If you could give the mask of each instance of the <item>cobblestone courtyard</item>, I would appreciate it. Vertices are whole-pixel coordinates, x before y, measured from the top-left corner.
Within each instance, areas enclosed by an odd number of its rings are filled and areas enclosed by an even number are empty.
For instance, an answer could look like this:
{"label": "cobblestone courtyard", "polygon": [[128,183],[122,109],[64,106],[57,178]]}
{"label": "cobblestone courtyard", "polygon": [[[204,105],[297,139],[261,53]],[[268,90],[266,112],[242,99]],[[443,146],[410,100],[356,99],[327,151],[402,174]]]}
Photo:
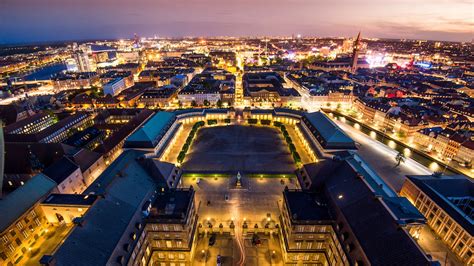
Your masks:
{"label": "cobblestone courtyard", "polygon": [[188,172],[200,172],[221,173],[225,172],[236,173],[239,171],[243,173],[292,173],[296,168],[287,145],[278,129],[270,127],[254,126],[228,125],[202,128],[198,132],[183,165],[183,169]]}

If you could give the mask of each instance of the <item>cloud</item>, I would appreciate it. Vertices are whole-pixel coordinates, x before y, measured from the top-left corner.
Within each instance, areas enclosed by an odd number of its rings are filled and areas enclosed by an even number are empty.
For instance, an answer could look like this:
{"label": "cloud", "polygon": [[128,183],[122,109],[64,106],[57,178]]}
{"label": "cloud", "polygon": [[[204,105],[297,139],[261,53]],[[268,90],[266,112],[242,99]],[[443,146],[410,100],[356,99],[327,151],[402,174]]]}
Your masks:
{"label": "cloud", "polygon": [[421,39],[436,40],[459,41],[470,41],[472,37],[472,31],[468,29],[460,29],[456,31],[448,30],[444,30],[440,27],[428,28],[422,25],[415,25],[407,23],[399,23],[384,21],[386,22],[380,22],[366,29],[371,34],[382,37],[391,38],[398,38]]}

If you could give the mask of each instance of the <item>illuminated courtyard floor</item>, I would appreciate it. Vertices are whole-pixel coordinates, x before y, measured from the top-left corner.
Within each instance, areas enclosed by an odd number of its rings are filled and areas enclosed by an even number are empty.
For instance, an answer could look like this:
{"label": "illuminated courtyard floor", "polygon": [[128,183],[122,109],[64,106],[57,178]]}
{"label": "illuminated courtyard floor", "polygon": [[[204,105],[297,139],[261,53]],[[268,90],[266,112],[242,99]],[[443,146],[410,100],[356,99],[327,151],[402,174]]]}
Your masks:
{"label": "illuminated courtyard floor", "polygon": [[[242,179],[245,189],[235,189],[235,177],[203,177],[196,173],[196,177],[183,177],[182,187],[194,186],[196,192],[195,199],[198,207],[199,223],[205,227],[200,230],[201,236],[197,242],[195,257],[196,265],[216,265],[217,255],[221,255],[223,259],[223,265],[238,265],[243,257],[245,265],[281,265],[281,249],[277,236],[270,236],[269,231],[278,232],[274,225],[279,224],[279,205],[283,200],[282,193],[286,185],[291,189],[297,189],[296,178],[283,177],[279,178],[249,178],[244,175]],[[261,245],[257,247],[251,245],[250,241],[255,224],[257,224],[262,241]],[[216,233],[218,237],[215,245],[209,248],[208,241],[210,233]],[[248,224],[249,230],[245,232],[242,227],[244,221]],[[264,230],[265,223],[269,223],[271,230]],[[235,225],[235,230],[230,229],[231,220]],[[212,224],[212,229],[207,228],[208,223]],[[221,223],[223,228],[219,229]]]}
{"label": "illuminated courtyard floor", "polygon": [[[241,259],[240,252],[235,236],[231,236],[227,234],[217,234],[217,239],[215,244],[211,247],[208,245],[209,235],[204,236],[198,240],[194,262],[194,265],[204,265],[215,266],[218,254],[221,256],[221,262],[222,266],[240,265],[239,260]],[[272,265],[283,265],[281,254],[281,249],[278,238],[268,235],[260,234],[261,243],[258,247],[251,244],[251,234],[243,238],[243,245],[245,252],[244,262],[243,265],[253,266]]]}
{"label": "illuminated courtyard floor", "polygon": [[295,171],[296,167],[281,133],[277,128],[269,127],[255,126],[229,125],[225,126],[206,127],[199,130],[183,164],[183,169],[188,172],[205,172],[220,173],[224,172],[259,173],[291,173]]}

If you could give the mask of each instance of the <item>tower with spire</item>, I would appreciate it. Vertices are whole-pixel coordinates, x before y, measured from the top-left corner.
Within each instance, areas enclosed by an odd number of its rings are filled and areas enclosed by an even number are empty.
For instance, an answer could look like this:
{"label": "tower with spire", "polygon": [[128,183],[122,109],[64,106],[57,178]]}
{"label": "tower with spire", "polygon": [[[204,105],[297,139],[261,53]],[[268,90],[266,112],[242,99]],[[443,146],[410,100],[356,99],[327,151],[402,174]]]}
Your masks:
{"label": "tower with spire", "polygon": [[355,41],[354,40],[353,49],[351,64],[351,72],[353,72],[354,73],[357,69],[358,58],[359,54],[360,46],[360,39],[361,33],[360,30]]}

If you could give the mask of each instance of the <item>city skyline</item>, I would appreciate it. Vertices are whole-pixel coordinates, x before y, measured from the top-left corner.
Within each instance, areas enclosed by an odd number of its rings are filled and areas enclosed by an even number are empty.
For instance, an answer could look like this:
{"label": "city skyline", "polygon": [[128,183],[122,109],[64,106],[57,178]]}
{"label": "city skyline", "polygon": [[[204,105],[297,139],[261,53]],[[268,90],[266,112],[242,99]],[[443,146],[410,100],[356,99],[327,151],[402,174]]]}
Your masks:
{"label": "city skyline", "polygon": [[335,37],[350,37],[361,29],[363,37],[374,38],[417,39],[452,41],[471,41],[474,22],[471,3],[463,0],[451,1],[438,0],[434,1],[424,1],[415,6],[405,0],[390,1],[382,3],[370,0],[354,3],[345,0],[336,2],[299,0],[291,1],[272,1],[270,6],[266,0],[225,2],[212,0],[194,1],[153,1],[143,0],[131,2],[121,0],[112,2],[104,0],[92,2],[88,0],[79,2],[49,0],[40,2],[27,0],[13,1],[7,0],[0,3],[0,44],[30,43],[73,40],[130,38],[135,33],[144,37],[178,37],[191,36],[195,37],[232,36],[288,36],[299,34],[306,36]]}
{"label": "city skyline", "polygon": [[220,266],[351,265],[450,266],[474,265],[474,49],[472,1],[462,0],[237,0],[233,1],[211,0],[0,0],[0,215],[0,265],[39,265]]}

